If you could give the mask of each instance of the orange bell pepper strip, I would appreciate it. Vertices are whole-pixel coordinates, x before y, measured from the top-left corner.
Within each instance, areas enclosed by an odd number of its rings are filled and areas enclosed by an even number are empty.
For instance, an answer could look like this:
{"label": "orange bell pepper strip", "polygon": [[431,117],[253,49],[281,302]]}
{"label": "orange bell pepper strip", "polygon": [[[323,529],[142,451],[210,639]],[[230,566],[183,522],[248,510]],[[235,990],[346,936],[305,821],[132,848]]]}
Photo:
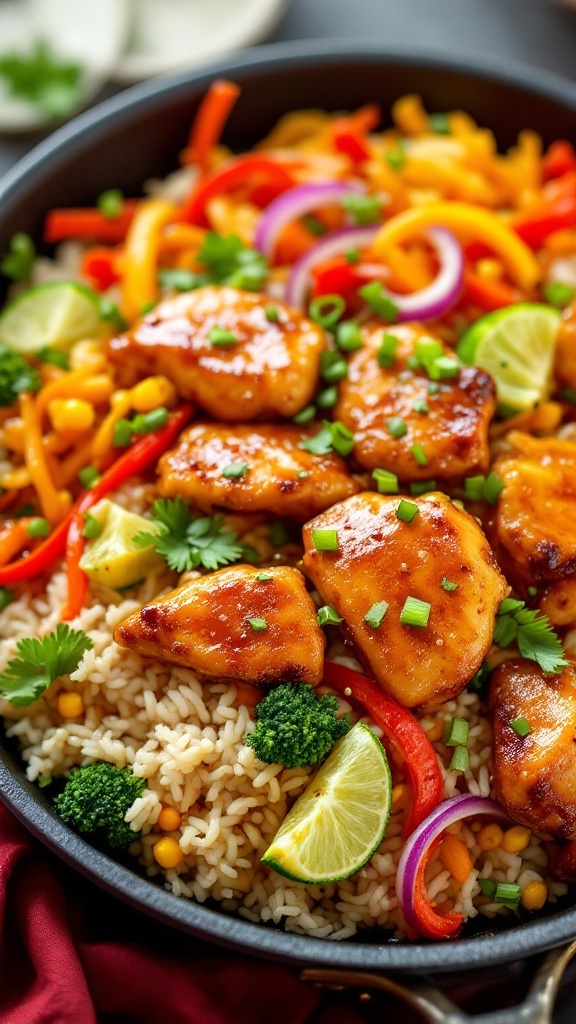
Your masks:
{"label": "orange bell pepper strip", "polygon": [[0,565],[4,565],[8,562],[17,554],[32,544],[31,539],[28,534],[28,527],[33,517],[22,517],[17,519],[5,521],[0,528]]}
{"label": "orange bell pepper strip", "polygon": [[171,414],[166,425],[138,439],[101,477],[92,488],[81,496],[71,515],[66,536],[66,563],[68,590],[67,601],[62,613],[62,621],[68,621],[76,617],[83,608],[87,587],[87,577],[79,565],[86,544],[82,534],[85,524],[85,513],[103,497],[115,490],[131,477],[140,473],[149,466],[155,463],[174,440],[193,415],[193,407],[184,403]]}
{"label": "orange bell pepper strip", "polygon": [[232,192],[236,190],[264,183],[268,186],[267,193],[269,201],[294,185],[293,177],[284,165],[265,155],[247,154],[235,158],[207,173],[193,189],[180,210],[180,219],[204,227],[209,226],[206,211],[206,202],[215,196]]}
{"label": "orange bell pepper strip", "polygon": [[362,705],[376,724],[381,728],[403,758],[405,771],[408,776],[412,793],[412,804],[408,820],[404,823],[403,837],[410,835],[415,829],[442,800],[443,780],[434,749],[426,734],[409,709],[405,708],[383,692],[377,684],[359,673],[335,662],[325,662],[323,682],[346,698]]}
{"label": "orange bell pepper strip", "polygon": [[184,152],[184,162],[197,164],[204,171],[209,167],[211,151],[218,143],[225,124],[240,95],[241,89],[237,84],[224,79],[220,79],[213,82],[204,96],[200,104],[191,128],[187,146]]}
{"label": "orange bell pepper strip", "polygon": [[50,244],[69,239],[90,239],[106,244],[121,243],[125,237],[140,201],[136,200],[124,200],[119,216],[113,218],[107,217],[97,208],[80,208],[54,209],[48,213],[44,226],[44,241]]}
{"label": "orange bell pepper strip", "polygon": [[122,295],[122,315],[130,322],[142,314],[144,309],[159,299],[158,276],[158,265],[162,231],[175,217],[176,209],[172,204],[161,198],[150,198],[142,201],[128,231],[125,241],[121,289]]}
{"label": "orange bell pepper strip", "polygon": [[464,274],[464,288],[463,299],[479,306],[485,311],[493,311],[521,301],[521,295],[507,284],[497,280],[485,278],[467,269]]}

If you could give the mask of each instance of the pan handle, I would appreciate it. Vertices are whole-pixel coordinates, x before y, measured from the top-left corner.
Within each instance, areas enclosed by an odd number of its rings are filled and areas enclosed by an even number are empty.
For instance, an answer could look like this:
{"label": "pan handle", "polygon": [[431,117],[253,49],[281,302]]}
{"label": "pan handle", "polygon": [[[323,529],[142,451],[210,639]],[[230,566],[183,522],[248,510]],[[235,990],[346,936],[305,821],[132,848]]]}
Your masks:
{"label": "pan handle", "polygon": [[301,975],[302,979],[338,990],[349,988],[360,988],[363,994],[372,989],[391,993],[419,1012],[428,1024],[518,1024],[552,1024],[552,1015],[555,998],[564,970],[576,952],[576,940],[568,946],[548,952],[539,965],[525,1000],[520,1006],[492,1012],[471,1017],[463,1012],[431,982],[424,978],[411,977],[409,981],[375,973],[334,969],[312,968],[304,970]]}

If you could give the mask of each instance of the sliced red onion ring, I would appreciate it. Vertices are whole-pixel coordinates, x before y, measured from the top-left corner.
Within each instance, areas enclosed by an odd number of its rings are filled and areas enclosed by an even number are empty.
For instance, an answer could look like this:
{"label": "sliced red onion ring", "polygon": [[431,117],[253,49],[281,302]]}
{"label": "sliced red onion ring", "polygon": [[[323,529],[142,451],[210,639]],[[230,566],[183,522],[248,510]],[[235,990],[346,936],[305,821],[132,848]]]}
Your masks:
{"label": "sliced red onion ring", "polygon": [[305,184],[293,187],[271,202],[265,211],[258,225],[254,242],[254,247],[271,259],[277,240],[282,230],[286,225],[323,206],[339,202],[345,195],[363,193],[365,189],[359,184],[353,184],[337,181]]}
{"label": "sliced red onion ring", "polygon": [[510,822],[508,816],[499,804],[490,799],[467,794],[447,799],[438,805],[407,839],[398,866],[396,884],[397,895],[408,929],[417,935],[422,934],[422,928],[416,912],[414,898],[416,881],[421,863],[432,842],[450,825],[465,818],[480,815],[488,815],[500,821]]}
{"label": "sliced red onion ring", "polygon": [[356,248],[361,249],[369,248],[380,229],[380,225],[370,225],[363,227],[352,227],[339,230],[322,237],[320,241],[309,249],[292,267],[286,286],[285,300],[289,305],[304,309],[310,282],[310,275],[314,267],[335,257]]}

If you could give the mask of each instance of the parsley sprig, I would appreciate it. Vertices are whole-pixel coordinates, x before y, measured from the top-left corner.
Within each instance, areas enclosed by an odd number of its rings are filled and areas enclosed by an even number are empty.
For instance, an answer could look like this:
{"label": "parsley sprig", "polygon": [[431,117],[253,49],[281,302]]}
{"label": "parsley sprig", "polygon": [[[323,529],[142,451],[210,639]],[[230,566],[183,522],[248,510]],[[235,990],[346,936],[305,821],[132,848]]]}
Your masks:
{"label": "parsley sprig", "polygon": [[501,603],[497,618],[493,641],[498,647],[505,648],[516,642],[521,655],[525,658],[536,662],[545,673],[556,673],[569,664],[564,655],[562,644],[551,625],[547,616],[537,610],[530,610],[525,607],[525,602],[508,597]]}
{"label": "parsley sprig", "polygon": [[173,499],[158,499],[152,507],[151,521],[157,529],[156,533],[139,532],[133,539],[134,543],[142,547],[154,546],[157,552],[164,557],[169,567],[177,573],[192,570],[202,566],[210,572],[245,557],[245,547],[237,541],[237,534],[226,529],[222,515],[194,518],[191,514],[189,504],[179,496]]}
{"label": "parsley sprig", "polygon": [[54,631],[41,639],[33,638],[24,638],[17,643],[18,657],[10,660],[0,677],[0,694],[16,707],[24,707],[38,699],[54,680],[64,675],[68,675],[76,670],[85,652],[93,648],[92,641],[83,630],[72,630],[67,624],[59,623]]}
{"label": "parsley sprig", "polygon": [[206,235],[202,245],[197,255],[197,262],[204,268],[199,272],[182,269],[160,269],[159,274],[160,283],[164,288],[179,291],[187,291],[204,285],[213,284],[228,285],[248,291],[257,291],[261,289],[268,275],[268,267],[265,257],[256,250],[246,246],[237,235],[224,236],[210,230]]}

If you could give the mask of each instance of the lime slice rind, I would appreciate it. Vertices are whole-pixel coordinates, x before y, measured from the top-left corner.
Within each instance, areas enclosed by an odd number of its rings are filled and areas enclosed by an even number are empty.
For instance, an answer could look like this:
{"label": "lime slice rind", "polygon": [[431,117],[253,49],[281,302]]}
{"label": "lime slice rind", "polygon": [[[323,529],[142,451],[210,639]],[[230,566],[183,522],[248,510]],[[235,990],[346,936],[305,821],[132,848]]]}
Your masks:
{"label": "lime slice rind", "polygon": [[100,337],[108,328],[100,314],[99,297],[87,286],[75,281],[57,281],[33,286],[19,295],[8,304],[0,315],[0,344],[5,344],[23,355],[35,353],[46,347],[65,348],[84,338]]}
{"label": "lime slice rind", "polygon": [[337,882],[353,875],[367,863],[379,847],[385,834],[390,814],[392,782],[386,754],[380,742],[369,727],[359,722],[335,747],[306,790],[298,799],[282,824],[262,861],[279,873],[302,884],[321,885]]}
{"label": "lime slice rind", "polygon": [[536,303],[519,303],[487,314],[470,327],[461,340],[456,352],[463,362],[477,366],[491,375],[495,381],[499,404],[519,412],[529,410],[548,396],[550,390],[557,333],[561,315],[552,307]]}

